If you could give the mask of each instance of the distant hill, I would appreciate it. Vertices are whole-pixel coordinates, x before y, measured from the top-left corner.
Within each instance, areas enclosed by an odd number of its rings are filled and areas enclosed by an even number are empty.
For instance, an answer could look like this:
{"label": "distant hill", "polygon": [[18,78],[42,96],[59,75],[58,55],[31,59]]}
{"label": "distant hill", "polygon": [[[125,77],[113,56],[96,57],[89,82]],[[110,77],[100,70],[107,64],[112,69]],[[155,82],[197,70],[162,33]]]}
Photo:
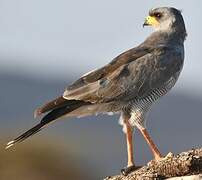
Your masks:
{"label": "distant hill", "polygon": [[[93,180],[97,177],[94,169],[94,173],[90,174],[83,166],[80,159],[73,153],[71,153],[67,150],[62,149],[62,147],[57,143],[50,145],[50,143],[39,141],[40,142],[24,145],[22,145],[16,149],[11,149],[7,151],[0,149],[0,155],[1,159],[0,164],[0,179],[3,180],[7,179],[12,180],[57,180],[55,179],[64,180]],[[59,147],[57,150],[55,146]]]}
{"label": "distant hill", "polygon": [[[32,139],[38,140],[36,138],[46,138],[54,136],[61,140],[64,143],[70,143],[75,148],[88,159],[90,164],[94,164],[97,169],[101,169],[99,176],[115,173],[123,166],[126,161],[125,142],[124,136],[121,131],[121,127],[117,125],[118,117],[117,115],[111,116],[102,115],[97,117],[90,117],[66,121],[62,121],[57,123]],[[154,140],[159,146],[163,153],[171,152],[179,152],[201,144],[202,130],[201,132],[202,122],[201,114],[202,108],[202,99],[188,95],[183,92],[179,92],[175,94],[171,92],[158,103],[153,108],[148,120],[147,126]],[[66,85],[73,80],[69,79],[58,82],[50,80],[48,81],[42,81],[32,78],[24,77],[16,75],[0,74],[0,121],[1,125],[0,129],[2,133],[7,136],[12,137],[35,124],[37,120],[33,120],[33,110],[38,106],[62,93]],[[145,163],[151,158],[151,154],[141,136],[139,132],[135,132],[135,146],[136,160],[140,163]],[[31,139],[25,143],[29,144],[33,141]]]}

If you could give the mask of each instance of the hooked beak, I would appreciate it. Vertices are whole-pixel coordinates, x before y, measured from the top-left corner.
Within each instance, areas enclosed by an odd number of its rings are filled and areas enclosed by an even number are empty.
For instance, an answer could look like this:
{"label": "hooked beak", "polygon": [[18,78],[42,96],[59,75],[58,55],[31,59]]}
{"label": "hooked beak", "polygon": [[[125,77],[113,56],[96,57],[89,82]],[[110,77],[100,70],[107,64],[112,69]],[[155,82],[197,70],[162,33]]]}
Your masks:
{"label": "hooked beak", "polygon": [[156,20],[156,18],[152,16],[147,16],[145,19],[143,26],[143,27],[146,26],[158,26],[159,24],[158,20]]}

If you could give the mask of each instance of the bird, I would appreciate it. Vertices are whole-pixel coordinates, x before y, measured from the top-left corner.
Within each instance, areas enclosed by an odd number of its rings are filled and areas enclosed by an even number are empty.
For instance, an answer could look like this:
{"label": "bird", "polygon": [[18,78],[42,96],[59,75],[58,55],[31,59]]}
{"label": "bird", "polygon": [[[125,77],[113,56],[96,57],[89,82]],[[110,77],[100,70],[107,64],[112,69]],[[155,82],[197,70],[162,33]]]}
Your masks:
{"label": "bird", "polygon": [[48,124],[57,120],[63,117],[75,117],[88,116],[103,113],[119,113],[122,126],[126,137],[127,151],[127,166],[121,171],[125,175],[137,167],[134,161],[133,146],[133,133],[135,128],[140,131],[148,145],[156,161],[160,160],[163,156],[149,134],[145,124],[146,124],[147,115],[150,110],[152,105],[161,97],[167,94],[176,83],[183,67],[184,59],[184,42],[187,35],[185,25],[181,11],[173,7],[157,7],[149,10],[149,13],[144,22],[143,27],[148,26],[152,27],[153,31],[141,44],[124,52],[116,57],[110,62],[102,67],[92,71],[84,75],[67,87],[62,95],[51,101],[36,109],[34,113],[35,118],[43,115],[39,123],[24,133],[8,143],[5,148],[9,148],[17,143],[21,142],[45,128]]}

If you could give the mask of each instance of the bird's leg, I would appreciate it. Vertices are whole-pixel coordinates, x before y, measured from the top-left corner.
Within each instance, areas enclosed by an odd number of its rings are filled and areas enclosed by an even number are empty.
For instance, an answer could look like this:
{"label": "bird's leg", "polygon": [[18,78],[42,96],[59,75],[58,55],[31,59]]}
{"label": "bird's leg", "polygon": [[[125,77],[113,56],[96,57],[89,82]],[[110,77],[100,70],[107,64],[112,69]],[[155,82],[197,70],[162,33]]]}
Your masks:
{"label": "bird's leg", "polygon": [[128,159],[127,163],[127,167],[133,166],[134,165],[133,154],[133,130],[128,121],[128,120],[127,121],[124,125],[126,130],[126,134],[127,150],[127,155]]}
{"label": "bird's leg", "polygon": [[149,131],[145,130],[147,129],[141,126],[137,126],[137,127],[140,131],[146,141],[150,148],[154,156],[155,161],[156,160],[160,160],[162,158],[161,154],[156,145],[155,145],[148,132]]}
{"label": "bird's leg", "polygon": [[122,174],[125,175],[126,175],[132,171],[137,169],[140,167],[136,167],[134,163],[133,150],[133,126],[132,128],[129,122],[129,120],[130,116],[123,114],[122,116],[123,120],[123,124],[126,135],[127,149],[127,155],[128,159],[127,163],[127,167],[121,170]]}

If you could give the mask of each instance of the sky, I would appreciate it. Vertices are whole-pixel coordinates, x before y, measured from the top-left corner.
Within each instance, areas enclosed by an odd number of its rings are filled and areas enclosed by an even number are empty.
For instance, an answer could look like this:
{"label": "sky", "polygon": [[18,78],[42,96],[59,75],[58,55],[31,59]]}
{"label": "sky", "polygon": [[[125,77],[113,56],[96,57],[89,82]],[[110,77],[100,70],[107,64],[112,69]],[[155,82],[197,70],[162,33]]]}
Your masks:
{"label": "sky", "polygon": [[201,54],[201,34],[202,30],[201,19],[202,0],[188,1],[177,0],[173,1],[163,0],[152,1],[144,0],[138,1],[126,0],[122,1],[118,0],[104,0],[100,1],[96,0],[59,0],[55,1],[43,0],[0,0],[0,71],[7,73],[17,73],[41,79],[66,79],[70,77],[76,79],[80,75],[98,67],[100,67],[107,63],[122,52],[139,44],[153,31],[150,27],[143,28],[142,26],[144,19],[147,15],[150,8],[161,6],[172,6],[182,10],[186,25],[188,36],[185,45],[185,62],[183,71],[181,75],[179,83],[177,83],[177,89],[181,89],[196,94],[201,95],[202,85],[202,74],[201,69],[202,65]]}

